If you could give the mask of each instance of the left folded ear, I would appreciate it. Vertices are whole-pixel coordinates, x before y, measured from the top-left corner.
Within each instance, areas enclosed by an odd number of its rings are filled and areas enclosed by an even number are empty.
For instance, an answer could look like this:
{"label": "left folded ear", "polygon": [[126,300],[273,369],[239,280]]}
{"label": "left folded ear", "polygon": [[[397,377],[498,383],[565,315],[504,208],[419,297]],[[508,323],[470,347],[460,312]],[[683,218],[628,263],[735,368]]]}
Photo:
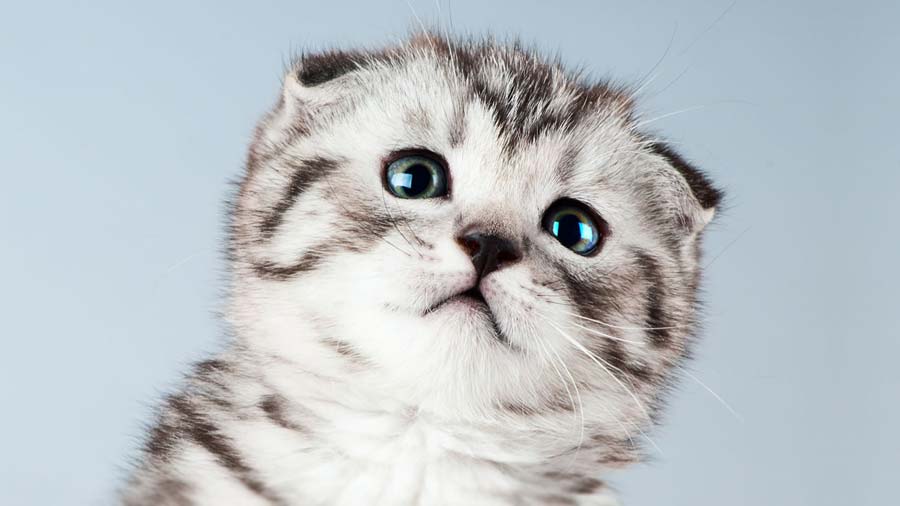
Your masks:
{"label": "left folded ear", "polygon": [[698,229],[705,227],[715,216],[716,208],[721,202],[724,196],[723,192],[714,186],[705,173],[691,164],[680,155],[668,146],[661,142],[655,142],[649,146],[653,153],[662,158],[682,176],[690,189],[693,197],[700,209],[699,216],[700,221]]}

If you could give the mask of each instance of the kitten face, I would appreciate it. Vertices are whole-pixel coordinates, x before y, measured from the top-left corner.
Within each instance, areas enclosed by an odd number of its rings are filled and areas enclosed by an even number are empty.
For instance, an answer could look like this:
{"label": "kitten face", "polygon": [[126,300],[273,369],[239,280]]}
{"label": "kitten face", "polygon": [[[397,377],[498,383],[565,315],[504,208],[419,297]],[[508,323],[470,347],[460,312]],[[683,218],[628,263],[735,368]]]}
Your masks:
{"label": "kitten face", "polygon": [[[452,43],[426,35],[379,53],[330,53],[302,58],[286,77],[282,99],[258,129],[235,208],[231,249],[235,276],[231,316],[246,345],[320,375],[354,380],[360,387],[424,410],[452,416],[531,418],[578,415],[596,433],[620,435],[649,419],[660,391],[687,350],[694,324],[700,232],[711,216],[720,194],[678,156],[637,130],[629,96],[603,85],[588,85],[550,63],[514,47]],[[400,198],[392,190],[387,167],[406,156],[424,156],[445,178],[446,193],[429,198]],[[571,234],[581,232],[598,244],[588,253],[572,250]],[[550,216],[561,207],[578,211]]]}

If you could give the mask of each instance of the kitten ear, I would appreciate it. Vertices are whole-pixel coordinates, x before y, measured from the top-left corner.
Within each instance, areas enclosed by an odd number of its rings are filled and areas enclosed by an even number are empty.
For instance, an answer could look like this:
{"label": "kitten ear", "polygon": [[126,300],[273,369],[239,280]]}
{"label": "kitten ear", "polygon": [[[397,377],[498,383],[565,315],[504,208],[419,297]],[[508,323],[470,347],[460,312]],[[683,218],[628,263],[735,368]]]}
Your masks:
{"label": "kitten ear", "polygon": [[711,222],[715,215],[716,209],[721,202],[724,196],[723,192],[714,186],[704,172],[697,168],[668,146],[661,142],[655,142],[649,146],[653,153],[661,157],[683,177],[691,191],[694,200],[699,204],[700,212],[698,213],[701,223],[698,224],[701,229]]}
{"label": "kitten ear", "polygon": [[329,101],[333,95],[334,89],[329,89],[328,84],[365,66],[371,59],[367,53],[335,50],[316,53],[307,53],[295,58],[283,80],[282,93],[282,100],[286,110],[294,110],[305,103],[309,105]]}
{"label": "kitten ear", "polygon": [[307,134],[312,123],[311,119],[317,109],[337,101],[342,94],[334,88],[327,85],[362,67],[371,60],[369,53],[340,51],[327,51],[320,53],[310,53],[299,56],[293,61],[283,79],[281,97],[273,109],[258,126],[251,152],[252,161],[274,151],[285,142],[299,135]]}
{"label": "kitten ear", "polygon": [[296,105],[297,102],[300,101],[309,94],[305,88],[301,83],[297,75],[299,69],[293,68],[283,77],[282,90],[282,98],[286,105],[291,106]]}
{"label": "kitten ear", "polygon": [[324,52],[304,55],[299,58],[295,67],[295,74],[298,81],[301,85],[308,87],[318,86],[338,78],[355,70],[362,68],[368,61],[367,55],[361,52],[334,50]]}

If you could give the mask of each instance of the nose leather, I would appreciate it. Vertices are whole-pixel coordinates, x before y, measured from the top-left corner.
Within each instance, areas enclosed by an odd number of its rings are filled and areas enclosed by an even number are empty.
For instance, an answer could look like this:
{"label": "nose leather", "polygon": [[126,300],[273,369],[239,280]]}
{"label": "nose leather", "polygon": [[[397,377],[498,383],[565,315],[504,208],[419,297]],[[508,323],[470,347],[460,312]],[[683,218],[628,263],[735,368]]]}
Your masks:
{"label": "nose leather", "polygon": [[497,235],[475,232],[461,236],[457,240],[470,257],[480,279],[495,271],[518,261],[522,257],[513,242],[503,237]]}

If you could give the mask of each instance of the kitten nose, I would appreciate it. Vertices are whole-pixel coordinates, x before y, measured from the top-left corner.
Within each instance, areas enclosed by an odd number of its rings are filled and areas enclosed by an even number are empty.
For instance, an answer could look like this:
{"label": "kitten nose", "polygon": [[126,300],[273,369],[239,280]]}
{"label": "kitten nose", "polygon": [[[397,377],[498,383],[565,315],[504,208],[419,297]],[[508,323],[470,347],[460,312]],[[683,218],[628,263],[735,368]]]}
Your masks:
{"label": "kitten nose", "polygon": [[495,271],[518,261],[521,257],[516,247],[510,240],[496,235],[477,233],[470,233],[457,238],[458,242],[469,255],[480,279]]}

